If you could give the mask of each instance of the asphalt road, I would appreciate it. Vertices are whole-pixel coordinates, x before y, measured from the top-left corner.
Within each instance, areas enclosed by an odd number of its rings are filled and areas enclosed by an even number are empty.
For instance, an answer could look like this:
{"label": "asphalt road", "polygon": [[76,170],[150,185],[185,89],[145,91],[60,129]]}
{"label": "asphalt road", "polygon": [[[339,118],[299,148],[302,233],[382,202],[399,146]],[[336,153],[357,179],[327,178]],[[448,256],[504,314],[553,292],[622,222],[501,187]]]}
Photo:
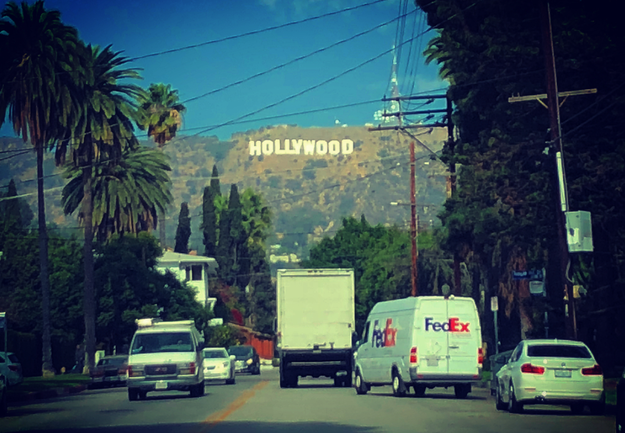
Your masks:
{"label": "asphalt road", "polygon": [[487,389],[475,389],[466,400],[457,400],[453,395],[453,390],[429,390],[423,398],[408,397],[401,399],[392,396],[390,387],[374,388],[367,395],[357,396],[353,388],[334,388],[328,379],[301,380],[297,389],[280,389],[276,370],[263,370],[260,376],[238,375],[236,385],[209,384],[206,388],[206,396],[191,399],[187,393],[151,393],[146,401],[128,402],[126,388],[90,390],[74,395],[10,406],[8,416],[0,419],[0,432],[68,432],[111,433],[115,432],[152,433],[250,433],[254,432],[269,433],[362,433],[403,432],[452,433],[460,432],[483,433],[496,432],[517,433],[536,432],[589,433],[614,432],[614,416],[572,415],[567,407],[528,407],[524,413],[519,415],[496,411],[493,400]]}

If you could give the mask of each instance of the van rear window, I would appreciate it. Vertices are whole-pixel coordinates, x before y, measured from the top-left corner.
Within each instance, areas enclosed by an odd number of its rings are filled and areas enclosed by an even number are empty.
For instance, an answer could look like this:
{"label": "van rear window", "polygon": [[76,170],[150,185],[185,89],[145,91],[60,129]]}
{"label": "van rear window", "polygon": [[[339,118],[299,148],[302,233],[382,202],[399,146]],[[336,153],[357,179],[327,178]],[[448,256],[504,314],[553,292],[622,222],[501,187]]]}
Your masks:
{"label": "van rear window", "polygon": [[194,347],[190,333],[186,332],[171,332],[169,333],[154,333],[136,334],[133,343],[131,350],[131,354],[138,354],[166,352],[190,352],[194,351]]}
{"label": "van rear window", "polygon": [[578,358],[582,359],[591,358],[591,355],[587,348],[582,346],[570,345],[529,345],[527,351],[529,357],[559,358]]}

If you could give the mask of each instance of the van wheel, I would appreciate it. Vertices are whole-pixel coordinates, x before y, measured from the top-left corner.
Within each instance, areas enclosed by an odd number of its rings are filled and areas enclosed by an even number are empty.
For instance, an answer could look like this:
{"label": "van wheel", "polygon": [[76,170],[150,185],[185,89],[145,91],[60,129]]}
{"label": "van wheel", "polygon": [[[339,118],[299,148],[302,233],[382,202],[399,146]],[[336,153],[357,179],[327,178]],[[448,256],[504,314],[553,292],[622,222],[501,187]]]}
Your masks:
{"label": "van wheel", "polygon": [[414,388],[415,396],[418,397],[423,397],[425,394],[426,390],[426,386],[424,385],[414,385],[413,388]]}
{"label": "van wheel", "polygon": [[471,388],[470,384],[463,384],[459,385],[455,385],[454,388],[456,398],[462,399],[466,398],[468,394],[471,390]]}
{"label": "van wheel", "polygon": [[368,388],[362,377],[362,376],[359,370],[356,371],[355,384],[355,388],[358,395],[363,395],[367,393],[368,392]]}
{"label": "van wheel", "polygon": [[341,377],[335,376],[334,379],[334,387],[339,387],[343,386],[344,383]]}
{"label": "van wheel", "polygon": [[406,389],[402,379],[400,375],[394,370],[392,376],[392,386],[393,394],[397,397],[404,397],[406,393]]}

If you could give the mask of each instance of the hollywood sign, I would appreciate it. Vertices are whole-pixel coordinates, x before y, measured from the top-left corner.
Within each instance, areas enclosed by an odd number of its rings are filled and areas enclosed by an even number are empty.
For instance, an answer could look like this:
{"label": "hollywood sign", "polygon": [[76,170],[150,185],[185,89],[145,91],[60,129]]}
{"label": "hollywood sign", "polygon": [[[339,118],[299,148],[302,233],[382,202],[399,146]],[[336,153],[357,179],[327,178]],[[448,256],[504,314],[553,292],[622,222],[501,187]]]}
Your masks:
{"label": "hollywood sign", "polygon": [[286,139],[281,143],[280,139],[273,140],[249,141],[249,152],[250,156],[271,155],[298,155],[302,154],[307,155],[324,155],[328,154],[333,155],[347,155],[353,153],[354,149],[353,141],[349,139],[325,141],[321,140]]}

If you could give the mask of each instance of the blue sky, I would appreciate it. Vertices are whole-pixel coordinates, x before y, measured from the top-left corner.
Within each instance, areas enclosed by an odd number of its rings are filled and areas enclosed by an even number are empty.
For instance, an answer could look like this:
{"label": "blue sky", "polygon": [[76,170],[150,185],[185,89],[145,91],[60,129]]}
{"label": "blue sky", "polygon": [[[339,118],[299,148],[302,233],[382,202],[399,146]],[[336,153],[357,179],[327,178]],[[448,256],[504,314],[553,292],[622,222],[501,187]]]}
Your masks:
{"label": "blue sky", "polygon": [[[141,69],[143,80],[137,83],[146,89],[154,81],[169,84],[178,91],[183,102],[211,92],[215,93],[188,102],[181,134],[215,135],[226,141],[232,134],[273,124],[297,124],[301,126],[331,126],[338,122],[350,125],[376,123],[372,113],[382,108],[381,98],[388,92],[392,61],[392,53],[382,54],[399,44],[397,73],[402,94],[441,93],[446,85],[438,79],[436,65],[425,65],[422,53],[435,32],[428,31],[424,14],[417,10],[412,0],[386,0],[372,5],[314,20],[252,35],[132,61],[129,65]],[[47,9],[59,9],[64,22],[77,28],[82,39],[88,43],[104,46],[111,44],[113,49],[133,58],[208,42],[281,25],[373,2],[374,0],[188,0],[177,2],[158,0],[45,0]],[[220,91],[214,91],[349,38],[354,39],[259,77]],[[368,101],[377,102],[295,116],[283,115],[350,104],[359,104]],[[13,136],[12,128],[5,124],[0,130],[0,136]],[[372,28],[395,19],[403,13],[408,13],[404,20],[398,20],[369,32]],[[289,100],[267,109],[263,109],[285,99]],[[275,119],[261,119],[270,116],[285,116]],[[234,123],[241,118],[247,123]]]}

